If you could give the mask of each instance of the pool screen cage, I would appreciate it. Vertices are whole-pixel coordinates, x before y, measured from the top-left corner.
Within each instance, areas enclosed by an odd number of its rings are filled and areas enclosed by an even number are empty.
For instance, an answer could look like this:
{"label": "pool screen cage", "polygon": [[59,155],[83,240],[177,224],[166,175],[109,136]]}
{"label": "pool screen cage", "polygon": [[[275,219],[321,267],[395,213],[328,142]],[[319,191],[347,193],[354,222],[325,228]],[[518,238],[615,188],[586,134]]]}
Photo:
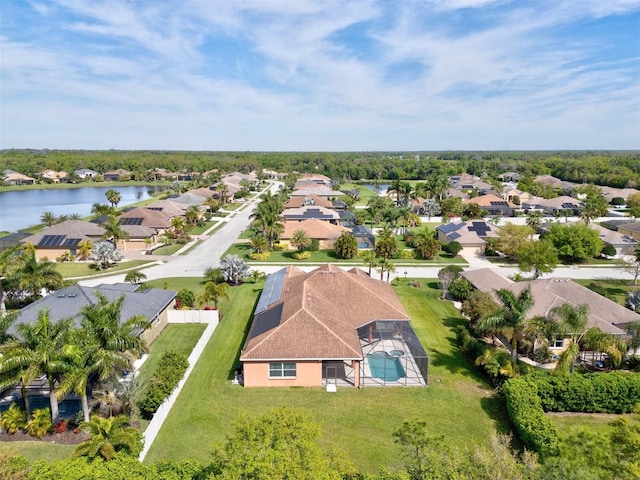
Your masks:
{"label": "pool screen cage", "polygon": [[391,386],[424,386],[428,384],[428,355],[416,335],[409,321],[395,320],[376,320],[358,328],[357,331],[360,341],[364,361],[360,373],[360,386],[386,385]]}

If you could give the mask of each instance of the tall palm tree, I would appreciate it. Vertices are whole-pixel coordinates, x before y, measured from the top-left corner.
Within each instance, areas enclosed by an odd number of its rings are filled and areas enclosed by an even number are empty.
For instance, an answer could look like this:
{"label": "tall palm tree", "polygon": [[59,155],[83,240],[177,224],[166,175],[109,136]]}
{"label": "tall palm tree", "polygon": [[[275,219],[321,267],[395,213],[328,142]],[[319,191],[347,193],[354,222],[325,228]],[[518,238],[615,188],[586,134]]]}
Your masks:
{"label": "tall palm tree", "polygon": [[373,250],[363,250],[360,256],[362,260],[364,265],[368,267],[368,275],[371,276],[372,267],[375,265],[377,260],[375,251]]}
{"label": "tall palm tree", "polygon": [[184,218],[186,223],[192,226],[196,224],[197,223],[200,216],[200,211],[197,205],[192,205],[185,211]]}
{"label": "tall palm tree", "polygon": [[229,189],[227,185],[223,183],[220,183],[220,184],[216,186],[216,190],[219,192],[220,196],[220,201],[223,205],[227,203],[228,196],[229,192]]}
{"label": "tall palm tree", "polygon": [[212,197],[208,197],[210,198],[207,198],[203,204],[203,205],[207,207],[207,208],[210,213],[214,213],[218,210],[220,202],[216,199]]}
{"label": "tall palm tree", "polygon": [[40,219],[41,223],[45,224],[48,227],[50,227],[57,222],[57,218],[55,214],[51,211],[46,211],[41,214]]}
{"label": "tall palm tree", "polygon": [[389,225],[385,225],[379,232],[375,248],[376,256],[388,259],[396,255],[398,249],[394,231]]}
{"label": "tall palm tree", "polygon": [[103,418],[95,414],[88,422],[84,422],[80,427],[86,430],[91,434],[91,438],[77,446],[73,453],[74,457],[84,456],[91,459],[98,458],[105,460],[112,460],[118,452],[122,452],[130,456],[137,456],[142,449],[142,436],[140,432],[130,424],[130,420],[127,416],[123,415],[107,418]]}
{"label": "tall palm tree", "polygon": [[111,205],[114,208],[116,208],[118,204],[121,200],[121,196],[119,192],[113,189],[110,189],[105,192],[105,196],[107,200]]}
{"label": "tall palm tree", "polygon": [[257,233],[250,238],[250,245],[254,253],[262,253],[269,250],[269,242],[267,238],[261,233]]}
{"label": "tall palm tree", "polygon": [[284,230],[284,225],[283,220],[278,210],[279,208],[276,202],[261,202],[252,214],[250,218],[254,218],[252,224],[252,228],[258,232],[263,234],[269,241],[269,248],[272,249],[275,242]]}
{"label": "tall palm tree", "polygon": [[102,236],[102,239],[111,240],[117,248],[119,240],[128,238],[130,236],[122,228],[118,221],[114,216],[110,216],[108,221],[102,226],[105,230]]}
{"label": "tall palm tree", "polygon": [[551,309],[551,317],[557,322],[560,335],[570,337],[569,345],[566,348],[560,355],[555,370],[559,372],[573,372],[574,368],[574,362],[578,358],[580,351],[580,341],[586,332],[586,326],[589,314],[589,308],[587,304],[575,305],[566,303]]}
{"label": "tall palm tree", "polygon": [[200,306],[208,304],[211,300],[214,304],[214,309],[217,310],[218,308],[218,304],[221,299],[229,299],[229,293],[228,295],[229,286],[227,283],[223,283],[217,284],[213,282],[207,282],[204,286],[204,290],[199,299]]}
{"label": "tall palm tree", "polygon": [[68,362],[64,352],[69,339],[71,328],[71,319],[62,320],[58,322],[51,321],[48,309],[41,309],[38,313],[38,317],[35,323],[28,323],[18,324],[17,329],[19,338],[3,346],[3,355],[0,361],[0,373],[3,379],[0,383],[0,388],[20,382],[22,387],[23,399],[25,403],[25,412],[30,413],[26,388],[32,381],[41,376],[45,375],[48,385],[52,419],[56,420],[59,414],[56,384],[68,368]]}
{"label": "tall palm tree", "polygon": [[537,211],[532,211],[527,214],[527,218],[526,223],[532,230],[532,237],[541,225],[542,223],[542,213]]}
{"label": "tall palm tree", "polygon": [[518,348],[519,338],[522,334],[525,325],[527,314],[534,305],[534,302],[530,287],[527,287],[517,296],[508,289],[500,289],[495,292],[501,305],[501,309],[481,319],[478,324],[479,331],[486,331],[497,330],[511,335],[511,357],[514,368],[517,368],[518,362]]}
{"label": "tall palm tree", "polygon": [[61,274],[57,271],[55,263],[45,260],[37,260],[34,252],[28,253],[26,252],[14,259],[17,262],[11,273],[10,278],[17,282],[19,289],[29,293],[33,298],[38,298],[42,289],[51,290],[55,290],[63,286],[64,280]]}

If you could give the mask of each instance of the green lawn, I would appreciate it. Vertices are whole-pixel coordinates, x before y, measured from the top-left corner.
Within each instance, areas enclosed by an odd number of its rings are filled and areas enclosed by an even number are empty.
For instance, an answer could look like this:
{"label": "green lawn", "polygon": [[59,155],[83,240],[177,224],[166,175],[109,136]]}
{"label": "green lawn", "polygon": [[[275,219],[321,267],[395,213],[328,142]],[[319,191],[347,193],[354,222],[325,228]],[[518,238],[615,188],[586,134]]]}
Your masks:
{"label": "green lawn", "polygon": [[[286,251],[272,251],[269,259],[258,263],[268,263],[273,262],[277,263],[308,264],[341,263],[358,264],[362,264],[361,260],[357,258],[349,259],[339,259],[333,250],[328,250],[324,249],[311,252],[311,257],[307,260],[296,260],[290,255],[294,250]],[[466,264],[466,261],[460,257],[453,258],[448,254],[442,252],[432,260],[410,259],[392,259],[392,263],[405,264],[447,264],[456,263]],[[235,243],[224,254],[234,254],[248,262],[252,262],[248,255],[251,251],[251,246],[247,243]]]}
{"label": "green lawn", "polygon": [[155,371],[160,358],[165,351],[170,350],[178,351],[188,356],[197,342],[206,327],[206,324],[169,324],[151,346],[149,356],[140,369],[139,378],[142,382],[151,377]]}
{"label": "green lawn", "polygon": [[546,414],[553,422],[563,435],[567,435],[576,434],[587,429],[597,432],[600,435],[604,436],[611,432],[612,430],[609,424],[624,415],[606,414],[568,413],[548,413]]}
{"label": "green lawn", "polygon": [[173,254],[185,246],[186,244],[173,243],[163,246],[153,250],[153,256],[165,256]]}
{"label": "green lawn", "polygon": [[0,453],[14,453],[26,457],[31,463],[37,460],[45,460],[49,462],[69,457],[75,448],[75,445],[64,445],[54,444],[44,441],[37,441],[34,436],[34,441],[0,442]]}
{"label": "green lawn", "polygon": [[115,266],[107,270],[97,270],[93,267],[93,263],[85,262],[73,262],[55,263],[56,270],[61,273],[64,278],[91,276],[109,275],[119,271],[147,266],[155,262],[143,260],[131,260],[133,261],[120,262]]}
{"label": "green lawn", "polygon": [[[486,444],[493,432],[509,430],[503,404],[457,351],[452,327],[463,321],[451,303],[439,300],[436,281],[423,281],[420,289],[404,284],[395,288],[413,320],[414,327],[430,356],[430,386],[425,388],[370,388],[360,389],[340,388],[337,394],[328,394],[321,388],[244,388],[230,383],[262,284],[248,284],[231,289],[231,299],[220,304],[223,319],[200,359],[148,455],[147,461],[190,458],[207,462],[212,443],[223,440],[231,430],[231,424],[239,413],[257,414],[282,405],[304,408],[322,425],[321,443],[325,448],[334,445],[345,450],[360,470],[375,473],[381,465],[394,466],[398,461],[398,451],[391,435],[405,419],[422,419],[427,421],[432,435],[443,435],[449,445],[465,445]],[[166,279],[184,286],[184,279]]]}

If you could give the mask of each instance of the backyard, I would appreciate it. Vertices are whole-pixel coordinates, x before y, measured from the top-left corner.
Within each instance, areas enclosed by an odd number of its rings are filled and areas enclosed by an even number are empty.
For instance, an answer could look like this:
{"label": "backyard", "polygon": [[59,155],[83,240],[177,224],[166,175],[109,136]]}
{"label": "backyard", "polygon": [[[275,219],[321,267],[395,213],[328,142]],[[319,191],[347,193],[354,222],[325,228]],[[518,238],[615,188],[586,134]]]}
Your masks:
{"label": "backyard", "polygon": [[[443,435],[447,444],[463,446],[487,444],[492,433],[510,431],[502,402],[458,353],[452,328],[463,320],[450,303],[439,300],[436,282],[423,281],[421,288],[411,287],[404,282],[396,290],[412,319],[413,326],[430,356],[429,388],[376,388],[362,389],[340,388],[336,394],[328,394],[321,388],[262,388],[250,389],[230,384],[255,305],[263,284],[248,284],[232,288],[230,300],[221,302],[222,320],[151,449],[146,461],[192,458],[207,462],[212,443],[221,441],[230,433],[233,420],[241,413],[258,414],[282,405],[306,409],[322,426],[320,442],[324,447],[335,446],[345,451],[362,472],[376,472],[382,464],[391,467],[397,465],[397,449],[391,434],[407,419],[426,419],[432,435]],[[166,279],[169,288],[183,288],[193,279]]]}

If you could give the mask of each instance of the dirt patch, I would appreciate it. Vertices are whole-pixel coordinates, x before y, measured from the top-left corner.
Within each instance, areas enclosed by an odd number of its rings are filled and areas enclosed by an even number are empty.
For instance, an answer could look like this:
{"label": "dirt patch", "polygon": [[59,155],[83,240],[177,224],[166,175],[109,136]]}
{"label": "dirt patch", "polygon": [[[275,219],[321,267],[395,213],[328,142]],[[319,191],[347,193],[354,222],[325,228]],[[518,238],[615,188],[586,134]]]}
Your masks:
{"label": "dirt patch", "polygon": [[29,441],[52,443],[67,445],[75,445],[83,442],[89,439],[90,435],[88,433],[81,431],[75,434],[73,430],[69,430],[62,433],[56,433],[48,434],[39,439],[24,432],[17,432],[14,434],[8,434],[4,432],[0,433],[0,442]]}

